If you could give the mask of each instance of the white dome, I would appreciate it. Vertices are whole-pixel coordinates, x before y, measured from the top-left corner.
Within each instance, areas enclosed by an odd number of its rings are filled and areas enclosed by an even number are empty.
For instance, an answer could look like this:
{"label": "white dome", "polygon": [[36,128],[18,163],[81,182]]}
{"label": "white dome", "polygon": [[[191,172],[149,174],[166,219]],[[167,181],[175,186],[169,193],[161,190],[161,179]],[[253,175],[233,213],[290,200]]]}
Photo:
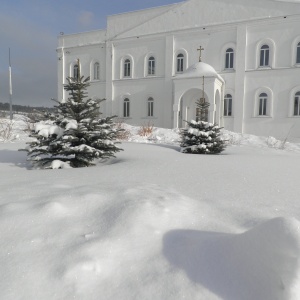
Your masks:
{"label": "white dome", "polygon": [[191,66],[183,73],[178,75],[178,77],[216,77],[218,78],[219,76],[215,70],[212,66],[203,62],[197,62]]}

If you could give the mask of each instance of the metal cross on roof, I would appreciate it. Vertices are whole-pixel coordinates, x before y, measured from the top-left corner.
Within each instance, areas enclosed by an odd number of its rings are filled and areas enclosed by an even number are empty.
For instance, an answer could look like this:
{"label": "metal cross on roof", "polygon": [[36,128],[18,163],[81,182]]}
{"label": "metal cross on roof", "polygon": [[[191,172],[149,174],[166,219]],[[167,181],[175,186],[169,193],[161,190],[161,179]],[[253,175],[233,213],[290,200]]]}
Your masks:
{"label": "metal cross on roof", "polygon": [[201,62],[202,50],[203,52],[204,48],[203,49],[201,45],[199,49],[196,50],[200,52],[199,55],[199,62]]}

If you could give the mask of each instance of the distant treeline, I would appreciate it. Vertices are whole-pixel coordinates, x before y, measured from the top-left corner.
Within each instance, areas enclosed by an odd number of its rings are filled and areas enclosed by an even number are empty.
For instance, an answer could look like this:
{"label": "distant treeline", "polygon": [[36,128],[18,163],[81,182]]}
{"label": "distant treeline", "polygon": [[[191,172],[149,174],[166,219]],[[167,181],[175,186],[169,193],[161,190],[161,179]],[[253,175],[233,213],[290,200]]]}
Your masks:
{"label": "distant treeline", "polygon": [[[44,106],[38,107],[28,106],[18,105],[14,105],[13,103],[12,108],[12,109],[14,112],[18,112],[31,113],[37,110],[40,111],[45,111],[54,112],[55,110],[55,108],[43,107]],[[10,111],[10,107],[9,103],[1,103],[0,101],[0,110],[3,111]]]}

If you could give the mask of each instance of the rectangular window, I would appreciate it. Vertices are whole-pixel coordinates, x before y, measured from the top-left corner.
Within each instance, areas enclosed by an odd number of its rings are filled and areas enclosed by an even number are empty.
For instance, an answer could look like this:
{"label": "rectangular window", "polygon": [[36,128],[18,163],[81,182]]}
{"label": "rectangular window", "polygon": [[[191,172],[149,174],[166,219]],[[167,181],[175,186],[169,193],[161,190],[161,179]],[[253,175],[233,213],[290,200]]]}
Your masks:
{"label": "rectangular window", "polygon": [[225,68],[228,69],[233,69],[233,65],[234,53],[232,52],[228,52],[226,53]]}
{"label": "rectangular window", "polygon": [[269,48],[265,48],[267,47],[263,48],[262,48],[260,52],[260,66],[269,66]]}
{"label": "rectangular window", "polygon": [[154,104],[153,101],[148,101],[148,117],[153,117],[153,108]]}
{"label": "rectangular window", "polygon": [[226,60],[225,67],[226,69],[229,68],[229,55],[230,54],[226,53]]}
{"label": "rectangular window", "polygon": [[260,66],[264,66],[264,51],[261,51],[260,60]]}
{"label": "rectangular window", "polygon": [[125,117],[129,117],[130,115],[130,102],[125,100],[124,102],[123,111],[123,116]]}
{"label": "rectangular window", "polygon": [[131,64],[130,60],[127,59],[124,64],[124,77],[130,77],[131,75]]}
{"label": "rectangular window", "polygon": [[230,68],[233,68],[233,63],[234,57],[233,59],[234,53],[231,53],[230,56]]}
{"label": "rectangular window", "polygon": [[79,78],[79,66],[76,64],[74,67],[73,72],[73,76],[75,80],[78,80]]}
{"label": "rectangular window", "polygon": [[228,99],[225,98],[224,101],[224,116],[228,116]]}
{"label": "rectangular window", "polygon": [[124,73],[124,77],[130,77],[130,64],[126,64],[125,66]]}
{"label": "rectangular window", "polygon": [[225,95],[224,102],[224,116],[232,116],[232,96],[230,94],[226,94],[228,95]]}
{"label": "rectangular window", "polygon": [[300,64],[300,46],[298,46],[297,49],[296,63],[299,64]]}
{"label": "rectangular window", "polygon": [[183,72],[183,59],[184,58],[181,57],[177,58],[177,72]]}
{"label": "rectangular window", "polygon": [[265,53],[265,66],[269,66],[269,50],[266,50]]}
{"label": "rectangular window", "polygon": [[294,105],[294,114],[295,116],[299,116],[300,115],[299,108],[299,97],[296,96],[295,98]]}
{"label": "rectangular window", "polygon": [[260,98],[259,101],[259,115],[262,116],[267,115],[267,98]]}
{"label": "rectangular window", "polygon": [[148,75],[155,75],[155,60],[149,60],[148,63]]}
{"label": "rectangular window", "polygon": [[228,103],[228,116],[232,116],[232,99],[227,99],[229,100]]}
{"label": "rectangular window", "polygon": [[232,116],[232,99],[228,99],[230,98],[226,99],[225,97],[224,102],[224,116]]}
{"label": "rectangular window", "polygon": [[99,80],[100,76],[99,74],[100,72],[100,68],[99,63],[95,63],[94,66],[94,80]]}

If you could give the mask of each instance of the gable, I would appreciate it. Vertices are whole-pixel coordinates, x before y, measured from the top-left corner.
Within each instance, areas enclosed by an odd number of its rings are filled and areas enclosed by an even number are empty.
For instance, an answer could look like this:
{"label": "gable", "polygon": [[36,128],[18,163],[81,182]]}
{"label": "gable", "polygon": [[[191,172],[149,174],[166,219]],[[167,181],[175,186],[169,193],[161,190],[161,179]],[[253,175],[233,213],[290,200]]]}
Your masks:
{"label": "gable", "polygon": [[158,17],[165,13],[167,11],[177,5],[175,3],[170,5],[162,6],[154,8],[147,9],[139,11],[135,11],[131,12],[108,16],[107,19],[107,38],[111,39],[119,35],[121,35],[125,32],[129,32],[134,28],[138,28],[142,24],[148,21]]}
{"label": "gable", "polygon": [[[251,20],[289,15],[300,14],[300,4],[298,3],[274,1],[275,0],[190,0],[178,4],[172,7],[165,12],[144,22],[141,24],[116,36],[118,38],[122,38],[134,36],[140,36],[149,34],[160,33],[198,27],[204,27],[210,25],[224,24]],[[143,10],[139,12],[143,15]]]}

